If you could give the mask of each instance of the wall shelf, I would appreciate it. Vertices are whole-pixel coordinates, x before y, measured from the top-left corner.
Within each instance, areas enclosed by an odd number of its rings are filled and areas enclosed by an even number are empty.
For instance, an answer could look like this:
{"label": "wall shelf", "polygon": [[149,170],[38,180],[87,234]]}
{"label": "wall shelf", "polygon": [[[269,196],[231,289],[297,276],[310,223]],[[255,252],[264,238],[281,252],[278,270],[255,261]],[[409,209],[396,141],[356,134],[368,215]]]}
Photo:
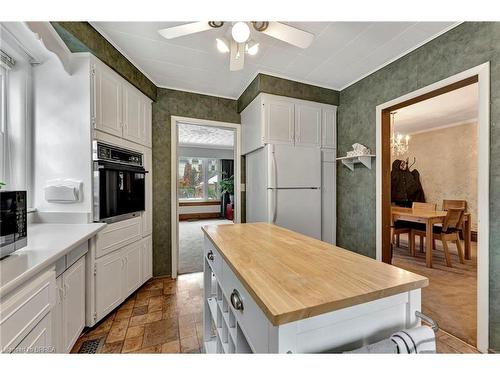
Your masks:
{"label": "wall shelf", "polygon": [[354,171],[354,165],[360,163],[362,164],[369,169],[371,169],[371,159],[376,157],[376,155],[371,154],[369,155],[354,156],[348,157],[348,156],[336,158],[336,160],[338,160],[352,171]]}

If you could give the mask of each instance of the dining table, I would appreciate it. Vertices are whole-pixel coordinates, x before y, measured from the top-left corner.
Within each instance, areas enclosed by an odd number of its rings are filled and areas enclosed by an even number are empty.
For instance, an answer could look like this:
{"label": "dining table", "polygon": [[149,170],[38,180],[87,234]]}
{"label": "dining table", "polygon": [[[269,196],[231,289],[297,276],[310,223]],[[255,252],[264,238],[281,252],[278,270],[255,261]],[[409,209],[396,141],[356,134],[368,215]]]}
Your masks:
{"label": "dining table", "polygon": [[[401,220],[417,223],[425,224],[426,230],[425,253],[426,251],[426,266],[432,269],[433,231],[433,226],[437,224],[442,224],[447,214],[447,211],[439,210],[433,210],[418,208],[410,208],[395,206],[391,206],[391,225],[396,221]],[[463,218],[463,233],[465,253],[465,259],[471,260],[471,218],[470,213],[465,212]]]}

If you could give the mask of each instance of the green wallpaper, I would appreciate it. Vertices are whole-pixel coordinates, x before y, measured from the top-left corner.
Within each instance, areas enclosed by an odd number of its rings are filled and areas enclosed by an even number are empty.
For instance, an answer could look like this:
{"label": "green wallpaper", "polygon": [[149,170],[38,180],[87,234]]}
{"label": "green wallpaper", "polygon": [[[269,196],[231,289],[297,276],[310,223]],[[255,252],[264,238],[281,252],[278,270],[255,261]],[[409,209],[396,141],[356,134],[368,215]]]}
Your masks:
{"label": "green wallpaper", "polygon": [[[338,154],[345,154],[354,142],[362,143],[375,150],[375,109],[378,105],[488,61],[491,63],[490,187],[490,348],[500,350],[500,171],[500,23],[464,23],[360,81],[341,91],[340,98],[338,129]],[[337,241],[338,245],[372,257],[375,257],[375,169],[357,168],[352,172],[340,166],[337,173]]]}
{"label": "green wallpaper", "polygon": [[155,276],[171,274],[171,203],[170,199],[171,186],[170,182],[171,176],[171,115],[235,123],[240,123],[240,116],[237,110],[237,102],[233,100],[167,89],[158,88],[157,101],[153,103],[153,203],[153,256],[154,260],[153,271]]}
{"label": "green wallpaper", "polygon": [[339,105],[339,92],[334,90],[276,77],[259,73],[241,95],[238,99],[238,111],[241,112],[260,92],[306,100],[335,105]]}
{"label": "green wallpaper", "polygon": [[155,85],[138,69],[131,63],[110,43],[103,37],[87,22],[51,22],[53,27],[69,48],[71,52],[90,52],[113,69],[119,74],[135,86],[152,100],[156,100],[157,89]]}

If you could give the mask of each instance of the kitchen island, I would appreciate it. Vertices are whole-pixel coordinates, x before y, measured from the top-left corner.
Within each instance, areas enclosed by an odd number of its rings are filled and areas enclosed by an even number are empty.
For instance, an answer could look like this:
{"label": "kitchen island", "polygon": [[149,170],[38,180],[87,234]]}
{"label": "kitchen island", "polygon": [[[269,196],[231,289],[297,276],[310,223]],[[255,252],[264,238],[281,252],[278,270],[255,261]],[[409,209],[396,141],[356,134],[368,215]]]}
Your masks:
{"label": "kitchen island", "polygon": [[427,278],[283,228],[267,223],[213,225],[204,227],[204,344],[207,353],[296,353],[339,352],[356,348],[386,338],[399,329],[417,326],[421,323],[414,313],[421,308],[420,289],[428,285]]}

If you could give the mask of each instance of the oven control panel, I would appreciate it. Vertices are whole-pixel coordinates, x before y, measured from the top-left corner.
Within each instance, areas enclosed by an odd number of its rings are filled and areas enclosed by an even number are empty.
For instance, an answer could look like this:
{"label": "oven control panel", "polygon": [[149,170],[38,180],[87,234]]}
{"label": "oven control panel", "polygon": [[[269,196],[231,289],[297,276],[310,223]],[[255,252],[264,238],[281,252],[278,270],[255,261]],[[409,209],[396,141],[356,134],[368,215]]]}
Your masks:
{"label": "oven control panel", "polygon": [[124,149],[95,141],[94,144],[94,160],[102,160],[115,162],[130,165],[143,166],[143,155],[137,152]]}

